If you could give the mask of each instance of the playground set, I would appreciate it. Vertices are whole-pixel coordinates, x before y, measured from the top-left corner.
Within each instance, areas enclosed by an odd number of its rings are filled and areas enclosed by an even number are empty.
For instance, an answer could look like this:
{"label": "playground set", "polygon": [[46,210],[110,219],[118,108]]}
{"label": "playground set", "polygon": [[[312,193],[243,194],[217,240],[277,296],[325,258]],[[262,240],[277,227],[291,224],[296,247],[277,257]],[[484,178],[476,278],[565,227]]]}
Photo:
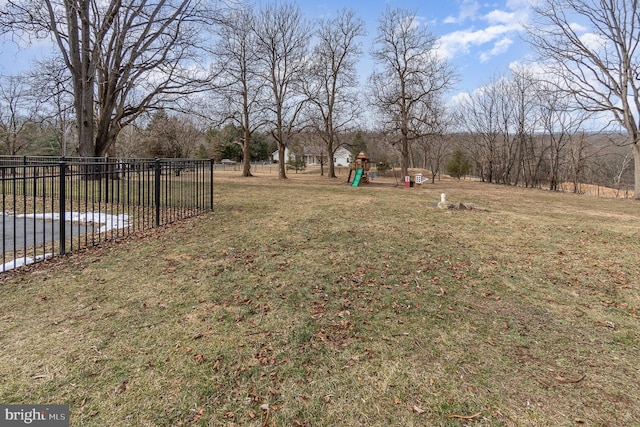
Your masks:
{"label": "playground set", "polygon": [[347,182],[351,182],[351,177],[355,170],[355,174],[351,184],[354,188],[360,185],[360,183],[365,183],[369,182],[370,177],[369,173],[370,167],[369,157],[363,152],[360,152],[356,157],[355,161],[350,164],[349,176],[348,177]]}
{"label": "playground set", "polygon": [[[376,174],[370,172],[370,164],[369,157],[364,152],[360,152],[356,157],[354,161],[350,163],[350,168],[347,183],[351,182],[351,186],[357,187],[362,183],[367,183],[371,180],[376,177]],[[416,173],[413,178],[408,175],[404,177],[404,185],[406,188],[415,187],[419,188],[429,179],[424,177],[421,173]],[[351,180],[353,174],[353,182]]]}

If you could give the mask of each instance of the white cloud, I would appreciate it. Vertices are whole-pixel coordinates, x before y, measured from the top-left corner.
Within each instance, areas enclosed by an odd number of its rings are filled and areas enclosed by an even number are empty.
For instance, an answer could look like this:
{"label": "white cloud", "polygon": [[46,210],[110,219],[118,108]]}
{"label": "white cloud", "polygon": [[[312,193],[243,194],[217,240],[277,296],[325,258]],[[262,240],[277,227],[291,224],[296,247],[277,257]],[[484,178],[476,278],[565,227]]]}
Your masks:
{"label": "white cloud", "polygon": [[[508,51],[510,46],[514,44],[515,34],[521,31],[524,23],[528,21],[529,9],[527,0],[507,0],[506,4],[504,9],[494,9],[482,15],[478,15],[479,7],[478,2],[464,0],[461,6],[461,14],[464,7],[468,8],[467,16],[473,16],[476,22],[485,22],[487,27],[479,29],[473,27],[463,30],[456,31],[445,35],[440,38],[439,57],[450,59],[459,55],[469,54],[471,50],[492,43],[492,49],[487,49],[479,55],[480,61],[485,62]],[[453,22],[453,18],[449,17],[448,21]]]}
{"label": "white cloud", "polygon": [[477,14],[480,9],[479,3],[475,0],[463,0],[460,9],[460,18],[464,20],[468,19],[472,20],[476,19]]}
{"label": "white cloud", "polygon": [[498,10],[494,10],[484,15],[483,19],[493,25],[498,24],[505,24],[509,25],[510,24],[517,23],[519,19],[516,12],[509,12]]}
{"label": "white cloud", "polygon": [[456,17],[452,16],[447,16],[443,21],[444,24],[454,24],[458,22],[458,20]]}
{"label": "white cloud", "polygon": [[575,23],[570,23],[569,28],[570,26],[571,30],[577,33],[583,32],[587,31],[587,28],[584,26],[578,23],[577,23],[573,22]]}
{"label": "white cloud", "polygon": [[480,54],[480,62],[488,62],[491,58],[507,52],[510,46],[514,43],[512,39],[508,38],[503,38],[494,44],[494,47],[490,51],[484,52]]}
{"label": "white cloud", "polygon": [[472,47],[478,47],[491,42],[512,31],[512,28],[504,25],[497,25],[488,27],[482,30],[470,30],[458,31],[445,35],[439,39],[440,47],[439,52],[439,56],[443,58],[450,59],[460,53],[468,53]]}
{"label": "white cloud", "polygon": [[512,72],[517,72],[523,70],[525,70],[535,76],[543,77],[548,75],[550,71],[548,66],[542,63],[535,61],[526,61],[528,60],[520,61],[521,60],[511,62],[508,67]]}
{"label": "white cloud", "polygon": [[602,35],[593,33],[586,33],[580,36],[581,42],[589,49],[596,52],[600,52],[605,50],[609,41]]}
{"label": "white cloud", "polygon": [[459,93],[453,96],[450,101],[449,105],[453,106],[457,106],[464,105],[469,102],[470,98],[471,100],[471,95],[467,92],[459,92]]}
{"label": "white cloud", "polygon": [[475,21],[478,17],[478,13],[480,9],[480,5],[477,0],[457,0],[460,5],[458,15],[456,16],[451,15],[444,19],[444,24],[460,24],[468,20]]}

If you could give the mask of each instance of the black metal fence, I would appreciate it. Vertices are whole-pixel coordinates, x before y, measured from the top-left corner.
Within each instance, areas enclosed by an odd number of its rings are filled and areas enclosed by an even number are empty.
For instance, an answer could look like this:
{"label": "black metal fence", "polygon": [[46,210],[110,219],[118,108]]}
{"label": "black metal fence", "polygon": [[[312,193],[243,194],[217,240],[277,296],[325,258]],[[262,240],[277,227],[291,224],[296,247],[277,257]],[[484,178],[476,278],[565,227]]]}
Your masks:
{"label": "black metal fence", "polygon": [[51,257],[95,245],[143,230],[159,227],[179,220],[198,215],[213,209],[213,160],[175,159],[100,159],[0,156],[0,226],[2,253],[0,273]]}

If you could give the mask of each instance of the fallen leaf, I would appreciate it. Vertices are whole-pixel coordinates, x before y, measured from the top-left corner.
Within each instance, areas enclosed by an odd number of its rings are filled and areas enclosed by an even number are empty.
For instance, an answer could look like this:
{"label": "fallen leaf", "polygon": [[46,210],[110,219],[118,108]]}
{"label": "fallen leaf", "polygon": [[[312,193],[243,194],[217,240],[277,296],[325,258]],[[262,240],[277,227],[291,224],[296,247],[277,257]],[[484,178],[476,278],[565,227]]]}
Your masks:
{"label": "fallen leaf", "polygon": [[200,408],[194,416],[190,421],[191,424],[196,423],[201,419],[205,412],[204,408]]}
{"label": "fallen leaf", "polygon": [[415,405],[414,405],[412,409],[413,411],[414,412],[418,414],[422,414],[426,412],[426,411],[422,409]]}
{"label": "fallen leaf", "polygon": [[480,416],[482,412],[478,412],[478,413],[470,415],[466,415],[452,414],[447,416],[446,418],[452,418],[463,419],[467,419],[467,420],[476,418]]}
{"label": "fallen leaf", "polygon": [[574,421],[579,424],[583,424],[587,421],[585,419],[579,418],[575,418]]}
{"label": "fallen leaf", "polygon": [[269,404],[267,403],[260,405],[260,409],[264,411],[268,411],[269,409]]}
{"label": "fallen leaf", "polygon": [[127,388],[126,386],[127,382],[128,381],[123,381],[122,384],[121,384],[115,389],[115,393],[117,394],[121,394],[125,392]]}
{"label": "fallen leaf", "polygon": [[569,379],[565,377],[559,375],[555,377],[556,380],[562,383],[577,383],[583,380],[586,376],[587,375],[582,375],[580,378],[576,379]]}

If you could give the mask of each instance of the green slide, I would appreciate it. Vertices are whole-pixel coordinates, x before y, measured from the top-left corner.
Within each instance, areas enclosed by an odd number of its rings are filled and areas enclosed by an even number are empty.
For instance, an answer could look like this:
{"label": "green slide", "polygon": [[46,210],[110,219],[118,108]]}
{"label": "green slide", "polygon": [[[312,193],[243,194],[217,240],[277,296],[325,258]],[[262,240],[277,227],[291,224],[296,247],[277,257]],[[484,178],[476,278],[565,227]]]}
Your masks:
{"label": "green slide", "polygon": [[359,186],[359,185],[363,172],[364,169],[361,168],[356,170],[356,173],[352,183],[352,186],[355,187]]}

